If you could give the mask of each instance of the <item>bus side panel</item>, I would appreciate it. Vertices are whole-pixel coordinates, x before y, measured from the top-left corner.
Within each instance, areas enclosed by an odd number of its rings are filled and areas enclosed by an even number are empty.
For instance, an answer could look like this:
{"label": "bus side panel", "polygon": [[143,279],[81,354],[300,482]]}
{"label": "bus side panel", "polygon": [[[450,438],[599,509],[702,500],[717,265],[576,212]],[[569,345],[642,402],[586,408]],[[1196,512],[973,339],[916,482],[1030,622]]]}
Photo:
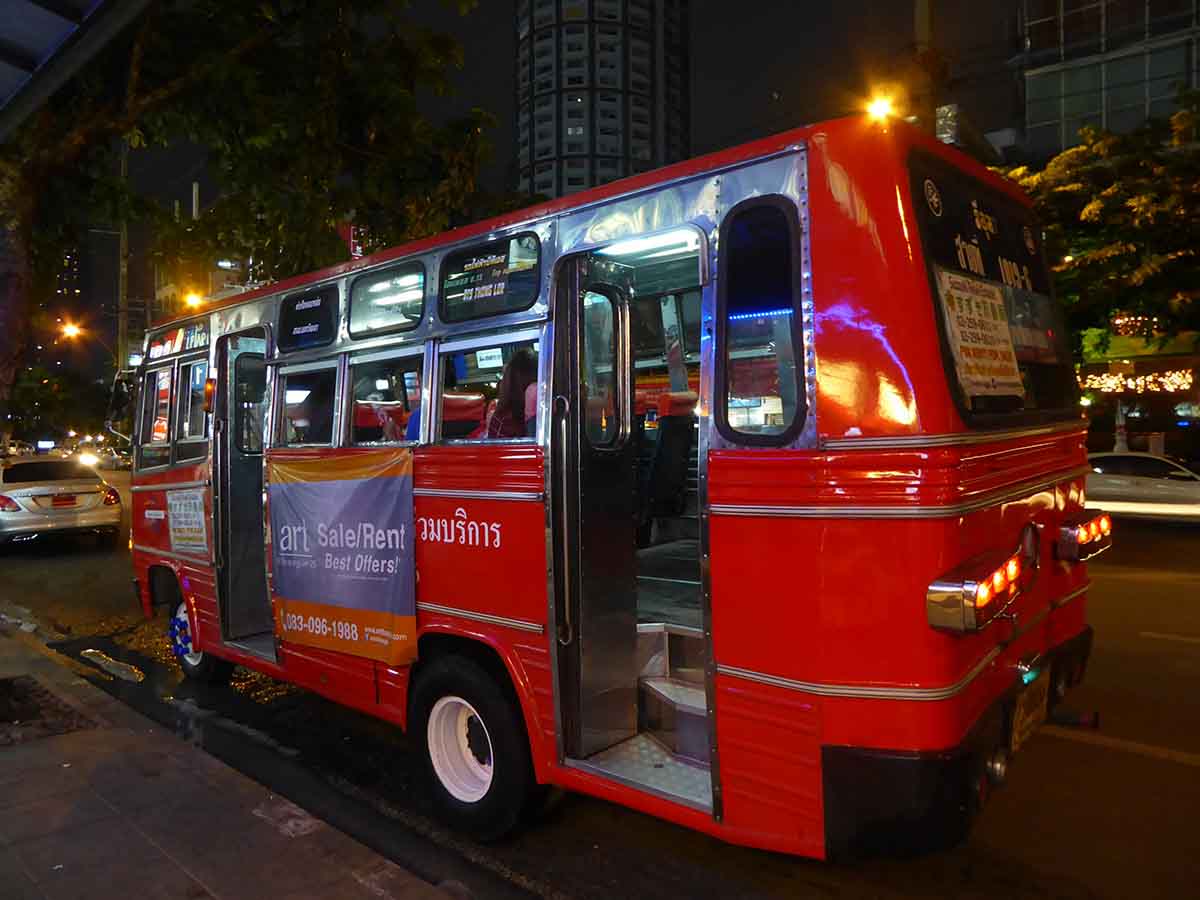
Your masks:
{"label": "bus side panel", "polygon": [[369,659],[292,643],[280,643],[280,660],[288,680],[339,703],[376,715],[380,713],[377,702],[375,663]]}
{"label": "bus side panel", "polygon": [[825,853],[821,755],[821,710],[818,700],[776,687],[718,675],[716,682],[716,701],[721,787],[725,826],[742,834],[740,839],[820,859]]}

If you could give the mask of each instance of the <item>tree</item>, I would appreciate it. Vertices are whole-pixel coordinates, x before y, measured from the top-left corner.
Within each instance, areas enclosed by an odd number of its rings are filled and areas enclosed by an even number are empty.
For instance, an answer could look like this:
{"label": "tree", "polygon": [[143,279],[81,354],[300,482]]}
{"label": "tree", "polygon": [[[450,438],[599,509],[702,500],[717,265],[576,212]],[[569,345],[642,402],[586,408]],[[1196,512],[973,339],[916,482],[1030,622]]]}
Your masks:
{"label": "tree", "polygon": [[[345,258],[347,249],[336,239],[336,224],[351,217],[368,226],[377,241],[390,241],[434,232],[471,205],[488,117],[478,112],[464,121],[435,125],[420,113],[419,95],[445,91],[447,67],[462,63],[454,40],[408,23],[409,0],[152,0],[142,16],[46,105],[0,151],[0,227],[7,230],[8,263],[0,266],[0,437],[5,433],[11,387],[22,360],[34,310],[51,292],[63,243],[76,237],[90,217],[126,214],[159,217],[164,259],[195,254],[253,256],[259,278],[272,279]],[[115,156],[123,141],[132,148],[192,140],[205,147],[223,192],[220,201],[199,223],[173,224],[146,198],[134,197],[116,174]],[[454,0],[464,14],[475,0]]]}
{"label": "tree", "polygon": [[1112,317],[1119,312],[1133,317],[1144,337],[1164,339],[1184,331],[1200,331],[1200,158],[1200,91],[1181,93],[1179,110],[1168,122],[1153,122],[1138,132],[1121,136],[1084,129],[1081,143],[1053,158],[1041,172],[1018,167],[1008,173],[1031,195],[1047,233],[1046,245],[1059,298],[1065,303],[1072,331],[1078,340],[1086,328],[1108,329]]}

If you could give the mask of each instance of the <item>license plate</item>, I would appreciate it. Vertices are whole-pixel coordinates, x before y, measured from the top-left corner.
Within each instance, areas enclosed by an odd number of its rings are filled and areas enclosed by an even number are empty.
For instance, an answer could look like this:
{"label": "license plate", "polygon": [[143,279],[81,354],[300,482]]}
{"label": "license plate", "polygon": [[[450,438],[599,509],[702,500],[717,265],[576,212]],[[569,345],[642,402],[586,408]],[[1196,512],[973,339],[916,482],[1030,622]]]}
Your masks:
{"label": "license plate", "polygon": [[60,494],[53,497],[52,502],[52,507],[72,507],[76,505],[76,495],[64,495]]}
{"label": "license plate", "polygon": [[1047,709],[1049,676],[1043,671],[1035,680],[1024,689],[1018,697],[1012,725],[1011,750],[1015,753],[1019,748],[1047,717]]}

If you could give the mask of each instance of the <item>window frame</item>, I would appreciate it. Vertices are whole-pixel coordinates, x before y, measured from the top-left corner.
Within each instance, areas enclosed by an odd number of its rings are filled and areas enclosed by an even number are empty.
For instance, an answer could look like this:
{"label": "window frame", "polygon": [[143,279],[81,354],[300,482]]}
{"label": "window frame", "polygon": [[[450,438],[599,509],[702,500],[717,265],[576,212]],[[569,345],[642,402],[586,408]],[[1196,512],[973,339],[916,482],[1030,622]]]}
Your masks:
{"label": "window frame", "polygon": [[[278,414],[275,418],[274,438],[270,449],[320,448],[333,449],[343,446],[341,435],[344,403],[339,400],[343,395],[342,356],[317,361],[280,366],[277,374],[275,394]],[[330,442],[290,442],[286,440],[287,419],[286,412],[287,376],[313,373],[327,370],[334,372],[334,384],[331,413],[332,418]]]}
{"label": "window frame", "polygon": [[[713,421],[720,436],[730,444],[754,447],[782,447],[794,443],[802,433],[807,420],[809,399],[804,371],[806,354],[803,325],[803,255],[801,249],[804,232],[797,204],[785,195],[774,193],[748,198],[737,203],[726,212],[719,227],[715,324]],[[743,432],[731,426],[728,420],[728,390],[729,380],[727,352],[728,333],[727,316],[729,285],[729,232],[732,224],[741,213],[760,206],[775,208],[783,214],[788,229],[792,287],[791,293],[793,354],[796,361],[796,409],[792,421],[787,428],[777,434],[758,434]]]}
{"label": "window frame", "polygon": [[[176,417],[172,442],[175,447],[174,457],[178,462],[197,463],[206,459],[208,455],[207,445],[211,438],[210,412],[202,412],[204,423],[202,436],[182,437],[178,433],[183,421],[183,410],[190,397],[190,380],[188,393],[180,389],[176,401]],[[212,365],[206,352],[205,354],[179,359],[177,363],[176,380],[181,383],[183,370],[201,363],[205,365],[205,385],[211,376]],[[178,450],[180,445],[190,447],[205,444],[205,451],[202,455],[182,458]]]}
{"label": "window frame", "polygon": [[[536,231],[524,230],[497,239],[467,245],[446,252],[439,261],[438,266],[437,315],[440,322],[447,326],[460,326],[470,322],[481,322],[485,320],[527,311],[535,306],[542,294],[541,283],[543,260],[543,245]],[[445,314],[445,283],[448,279],[450,267],[448,261],[460,255],[482,254],[486,248],[501,244],[509,245],[514,241],[524,237],[531,237],[537,243],[537,263],[534,269],[534,283],[536,287],[530,300],[526,305],[462,318],[447,318]]]}
{"label": "window frame", "polygon": [[545,321],[519,325],[508,331],[476,333],[433,341],[431,408],[434,414],[429,424],[429,444],[442,446],[475,445],[536,444],[540,433],[541,404],[539,401],[537,427],[533,436],[528,435],[514,438],[442,438],[443,389],[443,370],[444,354],[533,342],[539,345],[537,365],[538,371],[539,399],[544,385],[544,374],[543,348],[545,344]]}
{"label": "window frame", "polygon": [[[418,258],[392,264],[357,275],[349,282],[347,292],[347,332],[352,339],[361,339],[399,333],[406,333],[417,329],[423,324],[426,312],[429,280],[427,267],[423,261]],[[420,312],[416,320],[410,325],[395,325],[386,328],[356,331],[353,327],[356,286],[363,281],[399,269],[414,267],[421,273],[421,290],[422,294]]]}
{"label": "window frame", "polygon": [[[165,441],[157,442],[143,439],[147,411],[145,407],[146,400],[145,396],[140,396],[137,429],[137,451],[135,463],[138,472],[155,471],[170,468],[175,460],[173,433],[175,425],[175,393],[177,381],[177,360],[172,360],[146,368],[143,374],[142,391],[146,391],[146,385],[153,376],[155,380],[155,391],[157,391],[157,377],[160,372],[166,371],[171,373],[170,395],[168,399],[168,416],[167,437]],[[167,447],[167,461],[146,466],[143,462],[143,452],[146,447],[156,448]]]}
{"label": "window frame", "polygon": [[401,359],[416,358],[419,362],[418,370],[422,380],[419,403],[423,402],[425,394],[426,366],[425,343],[407,345],[400,348],[390,348],[348,355],[345,368],[346,374],[345,408],[346,423],[344,445],[348,447],[414,447],[421,443],[420,433],[415,440],[359,442],[354,439],[355,418],[354,407],[355,403],[353,370],[355,366]]}

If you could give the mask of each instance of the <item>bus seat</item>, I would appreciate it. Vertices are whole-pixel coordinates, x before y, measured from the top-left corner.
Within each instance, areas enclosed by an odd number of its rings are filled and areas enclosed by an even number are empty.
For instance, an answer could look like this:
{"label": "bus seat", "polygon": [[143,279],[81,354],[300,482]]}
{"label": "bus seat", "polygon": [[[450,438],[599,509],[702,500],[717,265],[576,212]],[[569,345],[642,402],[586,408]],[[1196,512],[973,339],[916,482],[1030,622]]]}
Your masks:
{"label": "bus seat", "polygon": [[355,442],[366,442],[384,440],[400,440],[404,436],[409,414],[401,401],[366,401],[356,400],[354,404],[353,428]]}
{"label": "bus seat", "polygon": [[658,417],[657,438],[654,445],[645,489],[641,492],[642,506],[640,518],[643,524],[656,517],[681,515],[685,506],[694,417],[698,396],[694,391],[668,392],[661,393],[657,401]]}
{"label": "bus seat", "polygon": [[470,439],[484,439],[488,437],[488,431],[491,420],[496,408],[497,401],[494,399],[487,403],[484,416],[478,427],[467,437]]}
{"label": "bus seat", "polygon": [[485,395],[478,393],[444,393],[442,400],[442,437],[452,439],[474,438],[486,429],[485,414],[486,404]]}

